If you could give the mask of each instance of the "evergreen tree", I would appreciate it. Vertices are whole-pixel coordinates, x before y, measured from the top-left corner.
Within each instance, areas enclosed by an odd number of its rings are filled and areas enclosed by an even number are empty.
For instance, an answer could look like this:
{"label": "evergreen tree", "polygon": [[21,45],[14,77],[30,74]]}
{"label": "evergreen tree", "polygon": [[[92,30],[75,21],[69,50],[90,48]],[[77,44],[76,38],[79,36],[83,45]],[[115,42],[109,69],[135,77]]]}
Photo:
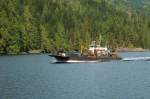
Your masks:
{"label": "evergreen tree", "polygon": [[[138,4],[133,4],[133,2],[128,0],[125,1],[113,0],[55,0],[0,0],[0,53],[12,53],[27,52],[31,50],[42,50],[45,52],[52,52],[57,51],[61,49],[67,50],[79,50],[81,46],[87,47],[90,42],[94,40],[99,42],[101,37],[101,45],[106,45],[111,48],[126,47],[135,47],[150,48],[150,27],[149,10],[150,6],[148,4],[146,0],[143,1],[142,8],[137,10]],[[143,6],[146,5],[145,9]],[[137,5],[133,7],[132,5]]]}

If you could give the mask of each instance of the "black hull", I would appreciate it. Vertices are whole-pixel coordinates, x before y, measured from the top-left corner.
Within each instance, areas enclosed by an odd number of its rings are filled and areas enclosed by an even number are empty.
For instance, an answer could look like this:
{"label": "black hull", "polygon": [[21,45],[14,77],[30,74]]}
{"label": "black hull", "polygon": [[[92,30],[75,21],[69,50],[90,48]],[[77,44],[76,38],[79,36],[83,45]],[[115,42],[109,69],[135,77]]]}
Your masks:
{"label": "black hull", "polygon": [[104,56],[98,57],[90,56],[92,57],[86,56],[64,56],[54,55],[50,55],[48,56],[54,57],[57,61],[55,62],[60,63],[75,62],[102,62],[114,60],[121,60],[121,58],[117,56],[113,57],[115,56]]}

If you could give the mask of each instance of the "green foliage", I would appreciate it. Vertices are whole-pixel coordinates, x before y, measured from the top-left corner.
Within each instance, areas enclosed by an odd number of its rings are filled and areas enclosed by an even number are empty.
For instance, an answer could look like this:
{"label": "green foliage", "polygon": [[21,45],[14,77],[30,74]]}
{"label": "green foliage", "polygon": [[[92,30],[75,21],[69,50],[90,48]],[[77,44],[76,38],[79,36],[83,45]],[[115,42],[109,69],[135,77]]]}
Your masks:
{"label": "green foliage", "polygon": [[50,52],[51,50],[55,50],[53,49],[52,48],[52,42],[50,37],[49,36],[48,32],[44,26],[40,25],[41,41],[40,45],[41,43],[41,49],[42,49],[46,52]]}
{"label": "green foliage", "polygon": [[[135,4],[129,0],[124,1],[116,0],[0,0],[0,53],[12,53],[27,52],[31,50],[42,50],[45,52],[52,52],[57,51],[61,49],[68,50],[80,50],[81,45],[87,47],[90,42],[94,40],[100,41],[102,45],[112,47],[110,48],[125,47],[137,47],[150,48],[150,19],[148,18],[150,6],[149,5],[148,0],[143,1],[139,0]],[[144,12],[138,9],[138,7],[145,9]],[[140,3],[143,6],[139,6]],[[136,5],[133,7],[130,5]]]}

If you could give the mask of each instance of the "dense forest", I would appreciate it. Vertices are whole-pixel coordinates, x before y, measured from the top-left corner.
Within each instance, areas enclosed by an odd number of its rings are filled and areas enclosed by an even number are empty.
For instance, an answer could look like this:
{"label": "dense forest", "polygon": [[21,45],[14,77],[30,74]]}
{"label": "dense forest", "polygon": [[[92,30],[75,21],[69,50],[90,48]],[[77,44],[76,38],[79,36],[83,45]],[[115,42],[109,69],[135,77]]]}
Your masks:
{"label": "dense forest", "polygon": [[[31,50],[40,50],[44,52],[53,52],[57,51],[62,48],[67,51],[70,50],[79,50],[81,45],[85,47],[93,40],[101,42],[101,45],[107,46],[111,48],[128,47],[135,47],[150,48],[150,20],[144,12],[133,8],[125,2],[118,2],[122,0],[115,1],[113,0],[0,0],[0,53],[14,53],[27,52]],[[122,4],[124,6],[119,6]]]}

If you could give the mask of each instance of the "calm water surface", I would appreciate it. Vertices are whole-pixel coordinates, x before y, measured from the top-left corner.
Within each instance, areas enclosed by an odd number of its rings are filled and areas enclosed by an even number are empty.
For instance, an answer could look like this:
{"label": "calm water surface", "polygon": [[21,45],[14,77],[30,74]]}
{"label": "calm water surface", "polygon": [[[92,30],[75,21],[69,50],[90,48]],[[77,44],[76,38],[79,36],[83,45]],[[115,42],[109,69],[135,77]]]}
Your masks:
{"label": "calm water surface", "polygon": [[[54,59],[49,57],[48,55],[20,55],[18,56],[0,56],[0,99],[150,99],[150,61],[116,61],[100,63],[85,63],[63,64],[50,64]],[[124,57],[140,57],[138,56],[150,57],[150,52],[129,52],[120,54]]]}

